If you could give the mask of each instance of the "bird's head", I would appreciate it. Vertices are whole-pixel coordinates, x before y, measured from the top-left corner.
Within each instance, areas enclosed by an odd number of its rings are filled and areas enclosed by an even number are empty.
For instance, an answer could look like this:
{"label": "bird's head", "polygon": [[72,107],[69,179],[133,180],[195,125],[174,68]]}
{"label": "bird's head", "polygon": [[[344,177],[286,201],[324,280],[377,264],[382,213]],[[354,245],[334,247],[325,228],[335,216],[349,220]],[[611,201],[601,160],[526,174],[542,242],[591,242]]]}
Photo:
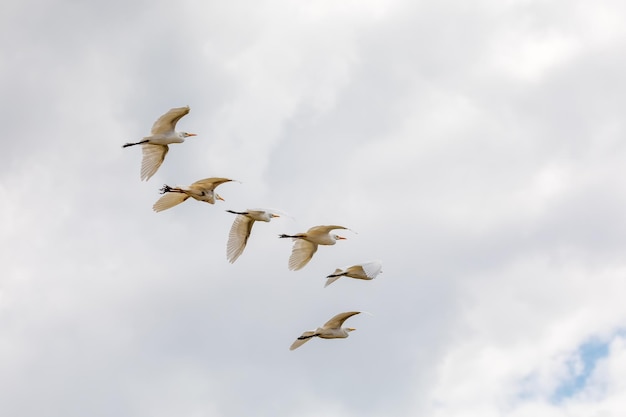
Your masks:
{"label": "bird's head", "polygon": [[335,235],[332,235],[335,240],[346,240],[347,238],[334,234]]}

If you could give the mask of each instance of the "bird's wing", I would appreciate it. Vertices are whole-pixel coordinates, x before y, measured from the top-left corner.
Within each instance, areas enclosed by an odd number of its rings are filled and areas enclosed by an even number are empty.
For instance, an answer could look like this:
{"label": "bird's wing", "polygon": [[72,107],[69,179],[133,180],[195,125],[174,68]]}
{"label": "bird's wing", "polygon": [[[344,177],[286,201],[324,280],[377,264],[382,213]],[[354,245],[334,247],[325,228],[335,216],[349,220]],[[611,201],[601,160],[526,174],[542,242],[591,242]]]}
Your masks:
{"label": "bird's wing", "polygon": [[255,221],[245,215],[238,214],[235,218],[230,230],[227,245],[227,258],[230,263],[234,263],[244,250],[251,232],[254,222]]}
{"label": "bird's wing", "polygon": [[332,276],[328,277],[326,282],[324,286],[325,287],[326,287],[334,282],[339,279],[342,275],[335,275],[337,276]]}
{"label": "bird's wing", "polygon": [[378,274],[382,272],[382,262],[378,260],[374,261],[373,261],[365,263],[360,265],[363,270],[363,271],[367,277],[372,279],[376,277]]}
{"label": "bird's wing", "polygon": [[210,190],[214,190],[218,186],[223,183],[233,181],[232,179],[215,177],[211,177],[194,182],[190,187],[195,187]]}
{"label": "bird's wing", "polygon": [[146,143],[142,145],[143,156],[141,170],[141,180],[149,180],[159,168],[164,160],[165,157],[169,150],[168,145],[159,145]]}
{"label": "bird's wing", "polygon": [[314,243],[307,241],[303,239],[296,239],[289,260],[289,270],[298,270],[304,267],[311,259],[316,251],[317,251],[318,245]]}
{"label": "bird's wing", "polygon": [[187,194],[175,192],[169,192],[164,194],[161,198],[154,203],[153,208],[154,212],[159,212],[168,209],[181,203],[188,199],[189,197]]}
{"label": "bird's wing", "polygon": [[326,225],[324,226],[315,226],[310,228],[307,232],[308,233],[328,233],[333,230],[338,229],[344,229],[348,230],[348,228],[342,226],[334,225]]}
{"label": "bird's wing", "polygon": [[305,331],[299,338],[294,341],[290,347],[290,350],[293,350],[299,347],[310,340],[315,335],[315,331]]}
{"label": "bird's wing", "polygon": [[163,134],[174,130],[177,123],[182,117],[189,113],[190,109],[188,105],[184,107],[170,109],[168,112],[161,116],[155,122],[152,127],[151,134],[154,135],[159,134]]}
{"label": "bird's wing", "polygon": [[341,327],[346,319],[357,314],[361,313],[357,311],[353,311],[349,312],[339,313],[324,324],[323,328],[327,329],[336,328],[341,328]]}

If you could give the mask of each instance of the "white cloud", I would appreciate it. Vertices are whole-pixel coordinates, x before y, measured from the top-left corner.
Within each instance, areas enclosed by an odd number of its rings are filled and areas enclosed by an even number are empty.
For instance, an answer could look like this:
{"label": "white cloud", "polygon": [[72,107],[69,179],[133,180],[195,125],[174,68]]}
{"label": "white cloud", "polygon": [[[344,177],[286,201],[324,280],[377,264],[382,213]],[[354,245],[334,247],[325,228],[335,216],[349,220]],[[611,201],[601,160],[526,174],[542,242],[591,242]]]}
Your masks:
{"label": "white cloud", "polygon": [[[0,156],[0,327],[1,409],[12,415],[206,415],[513,416],[616,415],[621,408],[624,309],[625,226],[623,119],[623,30],[616,22],[623,5],[607,1],[592,5],[526,1],[465,3],[351,2],[284,3],[109,3],[107,7],[33,2],[3,5],[1,79],[4,151]],[[147,134],[153,121],[169,108],[189,104],[192,109],[179,126],[200,135],[172,148],[159,172],[147,183],[139,182],[140,150],[120,146]],[[185,184],[210,176],[228,176],[242,182],[220,186],[226,201],[212,205],[191,201],[159,214],[150,210],[163,183]],[[334,247],[321,247],[304,271],[287,271],[291,243],[276,236],[334,222],[355,230]],[[226,241],[233,216],[223,210],[265,206],[280,208],[294,216],[256,225],[244,254],[234,265],[226,261]],[[297,335],[338,312],[354,309],[372,312],[353,319],[358,330],[345,340],[317,340],[292,353],[287,349]],[[583,389],[560,401],[553,401],[555,390],[576,373],[579,347],[593,337],[610,343],[608,357],[598,360]],[[324,277],[337,266],[382,258],[384,273],[372,282],[341,281],[324,289]]]}

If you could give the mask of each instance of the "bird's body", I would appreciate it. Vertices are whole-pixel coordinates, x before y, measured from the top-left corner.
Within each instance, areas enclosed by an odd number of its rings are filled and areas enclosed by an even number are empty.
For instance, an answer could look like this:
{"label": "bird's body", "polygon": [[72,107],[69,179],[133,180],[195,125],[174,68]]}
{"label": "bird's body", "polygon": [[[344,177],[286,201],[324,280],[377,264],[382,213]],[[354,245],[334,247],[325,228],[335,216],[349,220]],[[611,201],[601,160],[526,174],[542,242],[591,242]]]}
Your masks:
{"label": "bird's body", "polygon": [[380,273],[382,273],[382,262],[378,260],[345,267],[337,268],[334,273],[327,276],[327,280],[325,287],[329,285],[341,277],[344,276],[357,279],[366,280],[373,280]]}
{"label": "bird's body", "polygon": [[211,177],[197,181],[186,187],[171,187],[165,184],[160,190],[163,195],[153,206],[153,210],[157,212],[168,209],[183,202],[191,197],[196,200],[206,202],[210,204],[214,204],[216,199],[224,201],[222,197],[215,192],[215,188],[221,184],[232,181],[231,179],[215,177]]}
{"label": "bird's body", "polygon": [[291,255],[289,259],[289,270],[298,270],[304,267],[311,259],[317,250],[318,245],[334,245],[337,240],[342,240],[347,238],[333,234],[329,232],[336,229],[347,229],[346,227],[334,225],[328,226],[317,226],[310,228],[307,232],[294,235],[290,235],[282,234],[278,236],[281,238],[292,238],[294,242]]}
{"label": "bird's body", "polygon": [[322,326],[314,330],[306,331],[299,337],[296,339],[290,347],[290,350],[294,350],[314,337],[319,337],[325,339],[346,338],[350,335],[348,333],[357,329],[351,328],[346,328],[342,327],[343,323],[349,318],[357,314],[361,313],[357,311],[351,311],[337,314]]}
{"label": "bird's body", "polygon": [[248,210],[244,212],[238,212],[230,210],[226,211],[237,215],[231,227],[227,244],[227,258],[230,263],[234,263],[244,250],[251,232],[254,222],[257,221],[270,222],[272,218],[278,217],[280,216],[268,210]]}
{"label": "bird's body", "polygon": [[187,105],[186,107],[173,108],[159,118],[153,125],[150,136],[144,137],[141,141],[133,143],[127,143],[122,146],[127,147],[138,145],[142,145],[142,150],[143,156],[141,170],[141,180],[149,180],[159,168],[169,150],[168,145],[172,143],[183,143],[187,137],[196,136],[196,134],[184,132],[179,132],[175,131],[176,124],[182,117],[189,113],[190,109]]}

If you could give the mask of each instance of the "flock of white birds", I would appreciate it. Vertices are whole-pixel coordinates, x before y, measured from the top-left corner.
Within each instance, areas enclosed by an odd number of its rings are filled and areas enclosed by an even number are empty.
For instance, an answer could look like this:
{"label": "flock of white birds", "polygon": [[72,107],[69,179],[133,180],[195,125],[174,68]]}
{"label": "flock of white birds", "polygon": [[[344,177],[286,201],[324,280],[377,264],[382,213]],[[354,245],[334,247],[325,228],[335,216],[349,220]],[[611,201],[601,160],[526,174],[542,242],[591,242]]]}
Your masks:
{"label": "flock of white birds", "polygon": [[[152,127],[150,135],[135,143],[125,143],[123,148],[141,144],[143,156],[140,174],[141,180],[147,181],[157,172],[169,150],[169,144],[184,142],[186,138],[197,135],[193,133],[175,131],[177,122],[190,112],[190,108],[186,106],[172,109],[157,119]],[[346,238],[329,232],[340,229],[349,230],[345,227],[336,225],[313,226],[305,232],[292,235],[280,234],[279,238],[291,238],[294,242],[288,265],[290,270],[300,270],[308,264],[317,250],[318,245],[333,245],[338,241]],[[159,191],[164,195],[152,205],[154,211],[159,212],[173,207],[191,198],[213,204],[218,200],[225,200],[214,190],[219,185],[234,180],[226,178],[213,177],[197,181],[187,187],[171,187],[165,184]],[[234,263],[242,254],[250,236],[253,224],[257,221],[269,222],[272,218],[280,217],[276,210],[260,209],[250,209],[243,211],[226,210],[236,216],[229,233],[226,254],[229,262]],[[314,330],[306,331],[293,342],[289,350],[294,350],[312,338],[317,337],[327,339],[346,338],[354,328],[342,326],[347,319],[361,312],[350,311],[337,314],[323,325]],[[341,277],[347,277],[364,280],[373,280],[382,270],[382,262],[377,260],[337,269],[327,277],[326,287]]]}

